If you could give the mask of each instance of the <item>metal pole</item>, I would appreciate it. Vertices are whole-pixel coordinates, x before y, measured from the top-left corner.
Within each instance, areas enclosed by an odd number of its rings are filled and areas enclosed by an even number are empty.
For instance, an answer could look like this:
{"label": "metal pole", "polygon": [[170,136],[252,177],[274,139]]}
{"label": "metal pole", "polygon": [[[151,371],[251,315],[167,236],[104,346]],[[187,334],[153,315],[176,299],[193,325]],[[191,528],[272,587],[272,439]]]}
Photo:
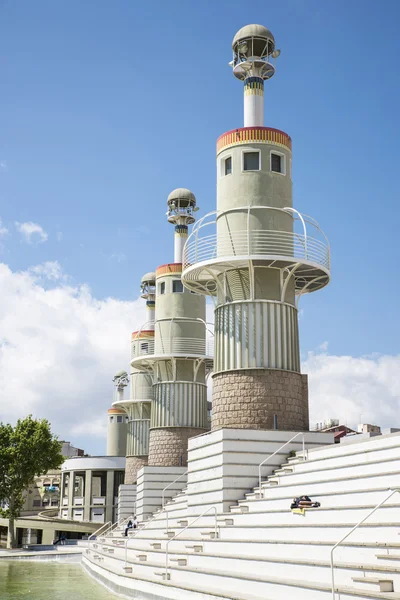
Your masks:
{"label": "metal pole", "polygon": [[305,454],[305,437],[303,432],[302,439],[302,445],[303,459],[303,463],[306,459]]}
{"label": "metal pole", "polygon": [[336,596],[334,586],[335,585],[334,578],[334,571],[333,554],[335,549],[344,541],[362,524],[376,511],[389,499],[396,493],[400,491],[400,490],[396,489],[391,491],[391,493],[386,497],[371,511],[360,521],[340,540],[332,547],[330,554],[331,577],[332,589],[332,600],[335,600]]}

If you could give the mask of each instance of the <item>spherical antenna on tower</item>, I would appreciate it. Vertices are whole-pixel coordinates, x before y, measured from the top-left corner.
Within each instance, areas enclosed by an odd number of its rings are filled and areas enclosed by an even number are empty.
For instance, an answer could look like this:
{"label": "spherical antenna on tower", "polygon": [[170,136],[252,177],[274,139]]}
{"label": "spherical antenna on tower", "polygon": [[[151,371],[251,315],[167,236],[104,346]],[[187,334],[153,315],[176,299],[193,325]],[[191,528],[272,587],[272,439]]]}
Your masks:
{"label": "spherical antenna on tower", "polygon": [[155,290],[156,284],[155,280],[156,278],[155,272],[150,272],[142,276],[141,282],[141,297],[145,299],[156,294]]}
{"label": "spherical antenna on tower", "polygon": [[196,221],[193,213],[197,211],[196,200],[195,195],[189,190],[185,188],[177,188],[170,193],[167,200],[168,209],[167,214],[169,223],[190,225]]}
{"label": "spherical antenna on tower", "polygon": [[266,27],[256,24],[250,24],[242,28],[237,32],[232,41],[233,59],[230,64],[233,68],[233,73],[238,79],[243,80],[250,76],[260,77],[264,80],[270,79],[275,74],[275,68],[271,61],[279,56],[280,51],[276,49],[274,36]]}

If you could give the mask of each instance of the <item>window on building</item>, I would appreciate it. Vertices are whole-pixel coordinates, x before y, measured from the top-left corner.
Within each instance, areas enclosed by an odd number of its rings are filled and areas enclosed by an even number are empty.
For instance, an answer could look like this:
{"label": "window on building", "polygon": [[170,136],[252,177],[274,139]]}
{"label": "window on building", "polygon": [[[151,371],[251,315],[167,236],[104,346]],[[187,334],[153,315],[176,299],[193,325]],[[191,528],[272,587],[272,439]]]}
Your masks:
{"label": "window on building", "polygon": [[257,150],[256,152],[244,152],[243,155],[243,170],[246,171],[256,171],[260,170],[260,154]]}
{"label": "window on building", "polygon": [[271,171],[277,172],[280,173],[282,172],[282,167],[281,163],[282,163],[280,155],[274,154],[272,152],[271,157]]}
{"label": "window on building", "polygon": [[110,416],[110,422],[111,424],[114,420],[114,417],[112,416]]}
{"label": "window on building", "polygon": [[224,162],[224,175],[228,175],[232,173],[232,157],[230,156],[226,158]]}
{"label": "window on building", "polygon": [[160,282],[159,287],[159,294],[161,295],[165,294],[165,282]]}
{"label": "window on building", "polygon": [[182,280],[173,280],[173,293],[183,293],[183,285],[181,281]]}
{"label": "window on building", "polygon": [[41,505],[41,500],[39,499],[34,499],[33,502],[33,506],[36,507],[40,507]]}
{"label": "window on building", "polygon": [[123,419],[122,416],[117,416],[117,421],[118,423],[122,423]]}
{"label": "window on building", "polygon": [[282,154],[272,153],[271,151],[271,171],[283,174],[286,174],[285,161],[285,156]]}
{"label": "window on building", "polygon": [[140,349],[141,347],[141,353],[143,354],[147,354],[148,352],[148,343],[141,343]]}

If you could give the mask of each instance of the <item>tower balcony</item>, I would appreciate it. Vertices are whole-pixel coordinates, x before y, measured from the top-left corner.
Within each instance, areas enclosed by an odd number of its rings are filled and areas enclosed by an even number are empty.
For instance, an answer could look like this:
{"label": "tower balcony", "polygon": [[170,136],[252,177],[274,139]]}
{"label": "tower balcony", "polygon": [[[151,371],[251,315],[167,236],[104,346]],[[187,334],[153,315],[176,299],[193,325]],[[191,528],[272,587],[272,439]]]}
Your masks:
{"label": "tower balcony", "polygon": [[218,287],[223,288],[223,276],[225,272],[243,269],[254,273],[254,267],[272,268],[281,270],[284,277],[292,276],[295,283],[295,291],[297,295],[315,291],[326,286],[330,278],[330,249],[328,240],[316,222],[311,217],[301,214],[292,208],[280,208],[265,206],[253,206],[249,207],[237,207],[224,211],[210,213],[198,221],[184,247],[182,280],[185,286],[192,291],[212,296],[217,296]]}
{"label": "tower balcony", "polygon": [[208,371],[212,369],[214,353],[214,338],[213,325],[197,317],[168,317],[157,320],[153,339],[146,340],[146,344],[140,343],[135,340],[135,346],[132,351],[131,366],[137,370],[152,371],[157,361],[173,360],[192,360],[199,364],[205,363]]}

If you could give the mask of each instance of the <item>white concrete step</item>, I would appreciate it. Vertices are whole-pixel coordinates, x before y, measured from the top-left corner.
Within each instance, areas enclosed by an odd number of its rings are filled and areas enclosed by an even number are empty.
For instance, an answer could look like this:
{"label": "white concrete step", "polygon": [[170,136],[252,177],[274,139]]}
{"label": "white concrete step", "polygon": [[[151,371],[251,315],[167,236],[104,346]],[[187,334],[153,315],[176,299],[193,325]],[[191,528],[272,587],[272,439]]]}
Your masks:
{"label": "white concrete step", "polygon": [[[170,578],[169,583],[180,589],[186,589],[190,590],[199,589],[203,592],[207,590],[219,590],[224,595],[219,598],[228,598],[232,600],[251,600],[255,599],[284,600],[291,598],[298,600],[327,600],[331,598],[330,585],[315,583],[304,580],[288,580],[272,576],[260,575],[256,578],[250,578],[246,573],[236,572],[234,577],[217,571],[204,572],[186,567],[170,566],[169,571]],[[343,586],[338,586],[341,600],[362,600],[366,598],[377,600],[399,600],[399,594],[361,590],[353,587]],[[155,577],[154,573],[165,573],[165,569],[154,570],[154,566],[142,564],[135,566],[135,579],[144,579],[151,580]],[[112,569],[111,562],[106,567]],[[195,587],[193,585],[195,573]],[[157,576],[163,579],[162,574]]]}
{"label": "white concrete step", "polygon": [[[247,502],[231,509],[231,514],[235,514],[235,525],[247,525],[258,524],[262,525],[277,524],[287,524],[296,523],[300,520],[306,521],[310,524],[317,524],[321,523],[334,524],[342,522],[355,524],[364,518],[375,508],[375,504],[369,505],[345,507],[328,506],[316,508],[304,508],[304,514],[295,513],[287,506],[282,510],[263,510],[259,508],[259,503]],[[400,502],[396,504],[389,503],[383,506],[368,518],[369,525],[375,523],[380,524],[396,522],[400,516]]]}
{"label": "white concrete step", "polygon": [[281,480],[280,485],[284,480],[286,484],[290,483],[291,485],[303,482],[307,480],[314,480],[318,475],[318,481],[333,481],[337,479],[348,479],[351,474],[357,474],[358,477],[367,476],[378,472],[381,474],[390,473],[397,469],[400,462],[400,454],[397,457],[383,461],[376,460],[365,463],[361,463],[356,466],[350,465],[344,465],[336,466],[321,470],[318,466],[313,470],[306,471],[302,472],[299,465],[294,472],[288,472],[282,469],[275,475],[268,477],[267,481],[275,481],[277,475]]}
{"label": "white concrete step", "polygon": [[[322,507],[327,506],[357,506],[367,504],[376,506],[380,502],[389,494],[387,487],[379,489],[369,489],[364,491],[348,492],[335,490],[329,493],[325,493],[311,496],[311,500],[320,502]],[[238,505],[251,501],[257,500],[262,510],[277,509],[285,508],[289,507],[293,500],[293,496],[287,494],[285,490],[279,495],[272,497],[272,493],[264,488],[262,490],[264,495],[260,500],[259,496],[259,490],[257,487],[254,491],[245,495],[245,500],[239,500]],[[400,498],[395,495],[390,502],[400,502]]]}
{"label": "white concrete step", "polygon": [[367,588],[373,591],[386,592],[393,592],[394,590],[393,583],[393,579],[386,579],[370,577],[353,577],[353,581],[356,583],[366,584]]}
{"label": "white concrete step", "polygon": [[358,492],[366,490],[379,489],[385,488],[388,489],[398,486],[400,475],[400,465],[397,465],[397,469],[390,473],[386,473],[376,472],[368,475],[360,476],[356,473],[352,473],[350,477],[338,478],[332,481],[322,481],[318,478],[318,474],[312,475],[313,479],[305,478],[296,483],[291,482],[291,475],[280,478],[280,485],[277,481],[275,486],[267,486],[266,492],[268,498],[278,497],[285,495],[294,497],[306,494],[312,498],[320,494],[340,491],[343,493]]}

